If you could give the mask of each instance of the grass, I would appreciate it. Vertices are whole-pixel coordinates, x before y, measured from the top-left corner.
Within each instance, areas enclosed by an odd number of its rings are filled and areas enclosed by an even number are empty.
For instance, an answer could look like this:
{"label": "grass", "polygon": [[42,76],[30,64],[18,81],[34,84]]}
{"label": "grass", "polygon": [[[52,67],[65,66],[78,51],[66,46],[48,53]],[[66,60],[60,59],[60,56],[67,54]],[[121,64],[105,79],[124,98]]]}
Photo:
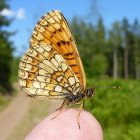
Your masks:
{"label": "grass", "polygon": [[11,100],[11,97],[4,95],[0,95],[0,111],[2,111],[6,106],[7,108],[7,106]]}
{"label": "grass", "polygon": [[17,91],[15,89],[12,96],[7,94],[5,94],[4,95],[5,91],[1,90],[3,88],[0,88],[0,111],[1,111],[6,108],[9,104],[14,98],[16,95]]}
{"label": "grass", "polygon": [[98,119],[100,123],[103,128],[104,134],[104,140],[119,140],[117,139],[126,140],[139,140],[140,128],[140,85],[139,87],[140,82],[138,81],[130,80],[126,81],[122,80],[117,81],[113,80],[106,80],[106,84],[105,82],[101,82],[100,85],[119,85],[121,88],[118,90],[114,89],[100,88],[96,90],[96,92],[95,96],[91,99],[86,100],[85,107],[86,105],[86,109],[90,111]]}

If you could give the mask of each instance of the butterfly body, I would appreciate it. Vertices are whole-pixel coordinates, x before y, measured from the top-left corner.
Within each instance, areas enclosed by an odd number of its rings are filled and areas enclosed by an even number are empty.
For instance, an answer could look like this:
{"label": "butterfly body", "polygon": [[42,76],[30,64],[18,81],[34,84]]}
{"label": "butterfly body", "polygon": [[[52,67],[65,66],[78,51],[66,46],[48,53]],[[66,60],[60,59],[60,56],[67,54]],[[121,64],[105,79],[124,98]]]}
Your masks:
{"label": "butterfly body", "polygon": [[95,88],[93,87],[94,88],[89,88],[82,92],[82,91],[79,92],[74,95],[75,94],[71,94],[67,93],[65,96],[65,100],[69,103],[77,103],[83,99],[87,97],[88,98],[92,97],[94,94]]}

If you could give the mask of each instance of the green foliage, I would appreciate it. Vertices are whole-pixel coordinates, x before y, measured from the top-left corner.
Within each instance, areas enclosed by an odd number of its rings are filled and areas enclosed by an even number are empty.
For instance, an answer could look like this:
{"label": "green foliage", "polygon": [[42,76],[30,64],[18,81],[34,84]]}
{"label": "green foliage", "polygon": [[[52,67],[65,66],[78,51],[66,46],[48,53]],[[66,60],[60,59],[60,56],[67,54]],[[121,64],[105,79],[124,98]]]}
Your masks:
{"label": "green foliage", "polygon": [[[121,22],[117,21],[116,20],[111,28],[112,29],[107,30],[104,25],[102,17],[101,19],[100,17],[97,23],[98,24],[93,25],[92,23],[88,23],[83,20],[83,19],[76,17],[74,17],[71,23],[71,27],[75,37],[77,44],[87,76],[87,77],[96,76],[101,76],[105,73],[110,75],[117,79],[118,78],[131,78],[140,79],[140,30],[140,26],[139,21],[135,20],[134,24],[130,24],[128,20],[125,17]],[[100,69],[104,68],[104,70],[103,71]],[[97,57],[101,55],[101,58]]]}
{"label": "green foliage", "polygon": [[14,57],[12,61],[11,70],[11,80],[10,78],[11,83],[14,82],[18,81],[18,67],[20,59],[19,57]]}
{"label": "green foliage", "polygon": [[[0,111],[2,111],[6,106],[7,108],[7,106],[10,102],[12,100],[11,96],[6,95],[8,96],[4,95],[6,96],[0,95]],[[1,89],[0,88],[0,90],[1,90]]]}
{"label": "green foliage", "polygon": [[[11,84],[10,84],[11,68],[11,64],[13,56],[12,55],[13,50],[12,43],[13,42],[9,41],[9,36],[12,34],[7,31],[3,30],[4,25],[5,26],[8,26],[10,24],[10,20],[9,20],[5,17],[1,15],[0,16],[0,86],[2,90],[1,91],[1,92],[6,91],[5,93],[11,94],[12,88]],[[6,0],[1,0],[0,3],[0,11],[5,8],[8,8],[8,6],[6,2]]]}
{"label": "green foliage", "polygon": [[[2,26],[8,26],[10,23],[10,21],[6,19],[6,17],[0,15],[0,30]],[[0,11],[1,11],[5,8],[9,8],[9,6],[6,1],[7,0],[1,0],[0,3]]]}
{"label": "green foliage", "polygon": [[[106,85],[118,85],[122,88],[118,89],[100,88],[96,87],[96,92],[95,96],[91,99],[87,99],[85,103],[85,108],[90,111],[94,115],[95,115],[99,122],[100,122],[104,132],[105,140],[112,140],[110,139],[117,140],[119,139],[124,140],[137,140],[139,139],[140,129],[139,130],[140,121],[139,123],[140,117],[140,103],[139,98],[140,100],[140,94],[139,82],[131,80],[127,81],[122,80],[120,81],[110,80],[106,80]],[[99,84],[101,85],[105,85],[104,82],[103,82]],[[90,81],[87,82],[91,83]]]}
{"label": "green foliage", "polygon": [[94,78],[95,77],[99,76],[97,77],[101,76],[101,77],[105,75],[106,74],[107,66],[108,68],[107,63],[108,65],[107,60],[107,58],[102,54],[97,54],[92,61],[90,59],[91,64],[92,63],[90,67],[88,67],[94,71],[91,71],[92,73],[90,74],[90,69],[89,72],[87,74],[88,77],[92,76],[90,75],[93,74]]}
{"label": "green foliage", "polygon": [[7,37],[5,37],[4,38],[3,33],[0,32],[0,67],[1,65],[0,70],[0,86],[1,86],[6,89],[6,90],[10,92],[12,88],[11,87],[10,82],[11,70],[10,66],[11,68],[12,54],[13,48],[12,50],[10,42],[8,42]]}
{"label": "green foliage", "polygon": [[107,64],[107,59],[105,55],[105,50],[101,48],[104,47],[105,47],[105,29],[103,24],[103,20],[101,19],[100,18],[97,27],[99,28],[94,27],[92,24],[88,24],[81,19],[79,19],[76,17],[72,20],[71,27],[74,33],[74,36],[76,40],[78,45],[77,45],[80,52],[80,55],[82,59],[87,76],[88,77],[94,76],[99,76],[103,75],[107,72],[108,62]]}

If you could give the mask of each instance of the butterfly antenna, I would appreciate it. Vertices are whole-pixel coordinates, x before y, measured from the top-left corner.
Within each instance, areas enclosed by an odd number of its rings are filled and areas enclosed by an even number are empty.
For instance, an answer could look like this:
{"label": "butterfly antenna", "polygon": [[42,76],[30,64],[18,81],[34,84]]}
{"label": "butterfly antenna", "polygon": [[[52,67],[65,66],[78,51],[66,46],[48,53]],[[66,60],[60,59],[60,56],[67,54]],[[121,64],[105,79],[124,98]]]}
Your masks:
{"label": "butterfly antenna", "polygon": [[110,77],[108,76],[110,75],[106,75],[100,79],[96,80],[90,87],[92,88],[96,85],[102,80],[104,80]]}
{"label": "butterfly antenna", "polygon": [[[109,75],[105,75],[104,77],[100,79],[95,81],[94,84],[91,85],[91,88],[95,87],[95,85],[97,85],[101,80],[105,80],[105,79],[109,78]],[[103,89],[107,88],[118,89],[120,89],[120,86],[116,85],[118,86],[96,86],[96,88],[105,88]]]}
{"label": "butterfly antenna", "polygon": [[120,86],[116,85],[118,86],[96,86],[96,88],[105,88],[103,89],[107,88],[118,89],[120,89]]}

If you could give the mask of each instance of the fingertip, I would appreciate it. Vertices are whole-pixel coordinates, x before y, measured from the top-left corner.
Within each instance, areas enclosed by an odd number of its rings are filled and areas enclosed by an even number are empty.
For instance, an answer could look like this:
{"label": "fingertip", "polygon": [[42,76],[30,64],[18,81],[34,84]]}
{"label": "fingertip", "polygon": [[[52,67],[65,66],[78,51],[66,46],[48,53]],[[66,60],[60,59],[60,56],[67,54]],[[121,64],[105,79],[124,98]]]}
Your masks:
{"label": "fingertip", "polygon": [[49,139],[54,140],[58,139],[63,140],[76,140],[74,139],[81,140],[103,140],[103,135],[102,130],[100,125],[94,116],[92,116],[92,114],[86,111],[82,111],[79,118],[80,128],[81,129],[79,129],[77,121],[77,116],[79,112],[79,109],[76,109],[70,108],[68,109],[63,109],[61,113],[54,119],[52,119],[58,112],[58,111],[53,113],[44,119],[41,123],[36,126],[26,138],[25,140],[40,140],[44,139],[47,140]]}

